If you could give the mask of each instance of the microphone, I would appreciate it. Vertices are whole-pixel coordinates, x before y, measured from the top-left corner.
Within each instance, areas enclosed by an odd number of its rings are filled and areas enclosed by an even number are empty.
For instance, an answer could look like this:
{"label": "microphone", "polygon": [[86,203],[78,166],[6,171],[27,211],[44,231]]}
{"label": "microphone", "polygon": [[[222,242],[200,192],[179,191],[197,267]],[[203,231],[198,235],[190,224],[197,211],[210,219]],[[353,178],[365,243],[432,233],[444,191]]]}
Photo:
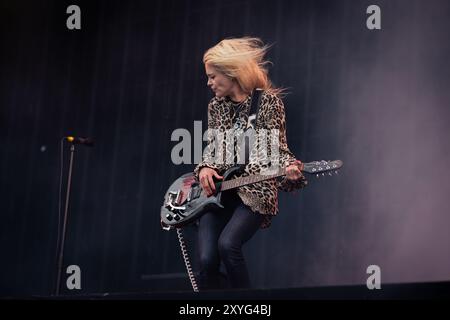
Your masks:
{"label": "microphone", "polygon": [[91,147],[93,147],[94,143],[93,139],[88,137],[78,137],[68,136],[63,138],[67,139],[66,140],[74,144],[80,144],[85,145]]}

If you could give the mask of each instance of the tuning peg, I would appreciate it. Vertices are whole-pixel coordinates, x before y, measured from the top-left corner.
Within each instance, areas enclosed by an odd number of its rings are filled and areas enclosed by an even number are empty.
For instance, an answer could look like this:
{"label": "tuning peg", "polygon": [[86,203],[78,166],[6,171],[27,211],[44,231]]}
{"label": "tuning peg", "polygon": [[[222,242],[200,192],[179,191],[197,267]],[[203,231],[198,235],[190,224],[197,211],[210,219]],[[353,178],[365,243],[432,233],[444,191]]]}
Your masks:
{"label": "tuning peg", "polygon": [[336,175],[339,175],[339,171],[337,169],[335,172]]}
{"label": "tuning peg", "polygon": [[316,174],[316,178],[320,178],[320,175],[318,174]]}
{"label": "tuning peg", "polygon": [[332,176],[332,173],[330,172],[327,174],[330,176]]}
{"label": "tuning peg", "polygon": [[325,173],[322,173],[322,176],[325,176]]}

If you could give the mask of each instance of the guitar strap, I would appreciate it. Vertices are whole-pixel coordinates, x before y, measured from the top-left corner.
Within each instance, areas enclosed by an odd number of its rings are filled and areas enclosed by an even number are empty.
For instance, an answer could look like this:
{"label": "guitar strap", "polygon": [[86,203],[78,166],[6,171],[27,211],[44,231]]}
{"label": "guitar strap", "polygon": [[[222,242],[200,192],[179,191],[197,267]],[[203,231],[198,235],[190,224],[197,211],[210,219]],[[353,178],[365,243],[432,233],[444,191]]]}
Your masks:
{"label": "guitar strap", "polygon": [[[251,100],[251,104],[249,112],[248,121],[245,131],[249,130],[251,127],[254,131],[255,130],[259,114],[259,108],[261,100],[263,90],[259,89],[254,89],[252,95]],[[250,150],[249,141],[246,140],[248,139],[244,139],[243,144],[244,144],[245,152],[245,164],[249,164]],[[256,130],[254,133],[256,134]]]}
{"label": "guitar strap", "polygon": [[251,103],[248,120],[247,126],[246,130],[247,129],[251,126],[254,130],[255,129],[259,113],[259,107],[262,95],[262,90],[260,89],[255,89],[252,94]]}

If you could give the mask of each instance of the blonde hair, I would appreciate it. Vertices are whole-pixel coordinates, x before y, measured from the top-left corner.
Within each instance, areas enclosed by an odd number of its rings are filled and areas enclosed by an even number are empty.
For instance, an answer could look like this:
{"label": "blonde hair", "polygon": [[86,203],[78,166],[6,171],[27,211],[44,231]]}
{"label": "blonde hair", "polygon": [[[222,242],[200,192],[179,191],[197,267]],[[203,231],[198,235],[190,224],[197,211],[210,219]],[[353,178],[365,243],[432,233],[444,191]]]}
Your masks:
{"label": "blonde hair", "polygon": [[209,64],[225,75],[237,81],[243,91],[250,94],[254,88],[259,88],[277,94],[284,90],[278,88],[274,88],[268,76],[267,64],[272,63],[269,61],[265,61],[264,57],[270,46],[264,45],[261,39],[252,37],[237,38],[225,39],[221,41],[216,45],[206,51],[203,57],[204,64]]}

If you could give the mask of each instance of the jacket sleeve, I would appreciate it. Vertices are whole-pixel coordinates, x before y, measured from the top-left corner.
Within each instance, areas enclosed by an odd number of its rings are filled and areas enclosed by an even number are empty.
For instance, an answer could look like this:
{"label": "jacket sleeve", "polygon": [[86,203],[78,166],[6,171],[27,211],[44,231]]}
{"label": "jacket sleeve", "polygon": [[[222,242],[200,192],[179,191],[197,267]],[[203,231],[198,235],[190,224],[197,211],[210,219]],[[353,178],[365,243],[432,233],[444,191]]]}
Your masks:
{"label": "jacket sleeve", "polygon": [[194,172],[196,178],[198,179],[200,170],[204,167],[208,167],[214,169],[221,175],[227,168],[223,161],[219,161],[219,157],[217,153],[217,147],[219,142],[217,134],[219,131],[219,124],[218,117],[220,116],[218,110],[214,106],[214,97],[210,102],[208,106],[208,122],[207,141],[207,145],[204,150],[201,162],[195,167]]}
{"label": "jacket sleeve", "polygon": [[[286,121],[285,110],[283,102],[277,95],[270,95],[268,108],[269,108],[268,116],[266,119],[268,129],[278,129],[278,137],[279,153],[279,165],[284,168],[288,166],[296,161],[296,157],[290,150],[287,143],[286,132]],[[299,179],[292,181],[285,176],[278,182],[278,188],[282,191],[290,192],[304,187],[308,184],[306,178],[302,175]]]}

